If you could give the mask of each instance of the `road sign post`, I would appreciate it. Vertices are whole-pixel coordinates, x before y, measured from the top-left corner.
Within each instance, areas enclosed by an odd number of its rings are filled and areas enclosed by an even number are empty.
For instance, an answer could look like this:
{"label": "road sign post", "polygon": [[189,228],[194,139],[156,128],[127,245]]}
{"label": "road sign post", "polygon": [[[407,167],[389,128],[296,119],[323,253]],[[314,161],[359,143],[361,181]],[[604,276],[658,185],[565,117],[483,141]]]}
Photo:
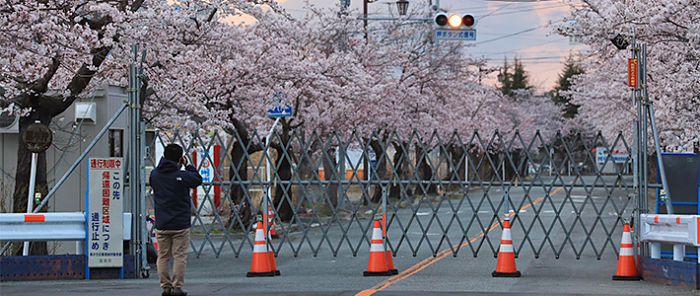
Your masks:
{"label": "road sign post", "polygon": [[283,93],[279,92],[273,95],[272,102],[267,110],[267,118],[275,118],[275,122],[269,131],[266,137],[264,153],[265,153],[266,163],[267,188],[265,194],[263,211],[263,228],[265,231],[266,248],[269,243],[270,233],[269,235],[270,227],[268,220],[268,209],[270,208],[271,194],[271,171],[270,169],[271,165],[269,152],[270,138],[281,118],[285,117],[289,117],[293,115],[293,110],[292,106],[285,103],[282,97]]}

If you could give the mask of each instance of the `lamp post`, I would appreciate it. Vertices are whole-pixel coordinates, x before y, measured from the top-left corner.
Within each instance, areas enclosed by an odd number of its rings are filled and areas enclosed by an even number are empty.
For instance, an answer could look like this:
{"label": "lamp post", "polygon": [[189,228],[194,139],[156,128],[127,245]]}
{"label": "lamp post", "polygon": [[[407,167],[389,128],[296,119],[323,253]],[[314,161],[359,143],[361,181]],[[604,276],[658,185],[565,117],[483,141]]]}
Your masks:
{"label": "lamp post", "polygon": [[407,0],[398,0],[396,2],[398,13],[401,16],[405,16],[407,12],[409,3]]}
{"label": "lamp post", "polygon": [[[378,1],[376,0],[363,0],[363,19],[364,35],[365,41],[367,38],[367,32],[368,18],[367,14],[368,8],[368,3],[372,3]],[[405,0],[397,0],[396,3],[399,16],[404,16],[407,14],[409,3],[409,1]]]}
{"label": "lamp post", "polygon": [[364,37],[366,41],[367,39],[367,30],[368,22],[367,18],[368,4],[369,3],[375,2],[377,0],[363,0],[363,21]]}

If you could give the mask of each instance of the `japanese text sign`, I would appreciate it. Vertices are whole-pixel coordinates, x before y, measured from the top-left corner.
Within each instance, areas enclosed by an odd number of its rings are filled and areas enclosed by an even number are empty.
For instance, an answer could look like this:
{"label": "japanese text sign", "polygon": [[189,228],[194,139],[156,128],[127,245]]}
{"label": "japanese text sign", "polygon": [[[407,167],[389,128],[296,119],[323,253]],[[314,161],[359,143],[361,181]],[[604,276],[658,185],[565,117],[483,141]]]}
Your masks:
{"label": "japanese text sign", "polygon": [[635,58],[631,58],[633,59],[628,59],[628,86],[633,87],[637,87],[638,85],[638,60]]}
{"label": "japanese text sign", "polygon": [[123,212],[122,189],[124,184],[123,163],[122,158],[88,158],[88,165],[87,225],[86,252],[88,256],[88,267],[122,267],[123,261],[123,245],[122,241],[123,233],[123,223],[122,218]]}

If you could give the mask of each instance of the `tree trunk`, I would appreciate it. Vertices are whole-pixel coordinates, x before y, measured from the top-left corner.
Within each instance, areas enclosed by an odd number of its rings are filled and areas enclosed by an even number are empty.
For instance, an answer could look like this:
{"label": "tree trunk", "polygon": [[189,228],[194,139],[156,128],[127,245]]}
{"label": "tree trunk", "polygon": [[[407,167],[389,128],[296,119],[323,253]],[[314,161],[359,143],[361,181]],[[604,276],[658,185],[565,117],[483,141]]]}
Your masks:
{"label": "tree trunk", "polygon": [[[448,149],[448,160],[450,164],[450,172],[447,178],[449,180],[458,180],[460,181],[465,180],[465,168],[467,164],[466,161],[465,146],[458,144],[451,144]],[[459,190],[462,186],[454,184],[449,186],[450,190]]]}
{"label": "tree trunk", "polygon": [[[393,144],[396,152],[393,158],[393,162],[396,169],[396,174],[399,178],[399,180],[405,180],[409,179],[408,173],[409,160],[410,154],[404,148],[409,144],[405,143],[403,145]],[[392,184],[389,191],[389,197],[394,198],[400,198],[403,196],[410,196],[412,195],[410,187],[405,185],[403,187],[398,184]]]}
{"label": "tree trunk", "polygon": [[340,181],[340,174],[338,174],[336,159],[336,148],[330,148],[326,151],[327,157],[322,157],[324,172],[325,180],[332,182],[326,187],[326,192],[330,201],[331,205],[335,208],[338,204],[338,181]]}
{"label": "tree trunk", "polygon": [[[418,170],[418,174],[421,180],[427,181],[431,181],[433,174],[433,170],[428,160],[429,155],[429,151],[424,151],[420,146],[416,144],[416,166]],[[423,186],[425,190],[424,194],[432,195],[437,194],[437,186],[431,182],[427,186]]]}
{"label": "tree trunk", "polygon": [[[232,214],[228,217],[226,225],[227,227],[232,224],[239,223],[236,218],[236,215],[234,211],[237,211],[238,216],[243,224],[242,229],[247,229],[253,219],[251,209],[250,201],[247,197],[246,199],[247,187],[241,183],[248,180],[248,162],[245,156],[246,155],[245,146],[246,144],[239,141],[234,142],[231,154],[232,162],[230,168],[230,172],[232,187],[230,192],[231,200],[234,204],[232,207]],[[235,176],[237,172],[239,176]]]}
{"label": "tree trunk", "polygon": [[[32,153],[26,149],[25,144],[21,136],[18,137],[17,168],[15,175],[15,185],[13,197],[13,213],[26,213],[27,209],[27,202],[30,176]],[[42,198],[48,194],[46,155],[47,153],[43,152],[38,154],[37,164],[35,186],[35,193],[41,193]],[[38,109],[29,117],[21,117],[19,123],[20,136],[26,128],[37,120],[48,126],[51,121],[51,115],[47,110]],[[46,242],[31,242],[29,255],[47,255],[48,253]],[[11,254],[16,256],[22,254],[22,243],[15,243],[11,250]],[[48,207],[47,205],[39,212],[46,212]],[[34,204],[34,208],[38,205]]]}
{"label": "tree trunk", "polygon": [[[377,163],[376,175],[378,181],[383,180],[388,180],[387,171],[388,171],[386,167],[387,163],[388,155],[377,140],[371,140],[370,145],[375,152]],[[373,195],[370,202],[377,203],[381,201],[382,195],[381,185],[376,185]],[[384,141],[387,139],[384,137]]]}
{"label": "tree trunk", "polygon": [[[293,152],[290,145],[289,126],[282,122],[282,134],[280,138],[282,142],[279,146],[274,145],[277,152],[277,156],[276,167],[277,177],[281,181],[291,181],[292,177],[291,159]],[[277,210],[277,214],[282,221],[287,222],[293,218],[294,214],[292,208],[293,193],[291,183],[284,184],[277,182],[273,204]],[[285,155],[283,149],[286,149],[287,155]],[[274,174],[271,178],[275,179]]]}
{"label": "tree trunk", "polygon": [[[230,132],[236,137],[232,149],[231,156],[232,160],[230,171],[232,186],[230,193],[232,202],[236,205],[232,205],[232,213],[228,218],[226,224],[227,227],[233,223],[239,223],[236,218],[235,210],[237,214],[243,225],[241,229],[247,229],[254,220],[250,196],[246,197],[249,189],[241,183],[248,180],[248,158],[245,157],[263,149],[259,144],[251,144],[247,126],[242,122],[236,119],[232,119],[235,129]],[[237,172],[238,176],[234,173]]]}

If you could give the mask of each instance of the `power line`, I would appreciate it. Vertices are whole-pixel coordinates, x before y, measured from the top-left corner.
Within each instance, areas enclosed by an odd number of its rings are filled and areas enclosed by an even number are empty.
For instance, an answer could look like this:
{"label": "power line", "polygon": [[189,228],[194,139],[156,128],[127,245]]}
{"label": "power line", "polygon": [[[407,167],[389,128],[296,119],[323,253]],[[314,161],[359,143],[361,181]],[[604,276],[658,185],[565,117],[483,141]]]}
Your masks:
{"label": "power line", "polygon": [[513,33],[490,39],[484,40],[485,41],[476,42],[477,45],[491,42],[500,40],[518,35],[524,33],[534,31],[540,28],[544,27],[544,25],[541,25],[534,27]]}

